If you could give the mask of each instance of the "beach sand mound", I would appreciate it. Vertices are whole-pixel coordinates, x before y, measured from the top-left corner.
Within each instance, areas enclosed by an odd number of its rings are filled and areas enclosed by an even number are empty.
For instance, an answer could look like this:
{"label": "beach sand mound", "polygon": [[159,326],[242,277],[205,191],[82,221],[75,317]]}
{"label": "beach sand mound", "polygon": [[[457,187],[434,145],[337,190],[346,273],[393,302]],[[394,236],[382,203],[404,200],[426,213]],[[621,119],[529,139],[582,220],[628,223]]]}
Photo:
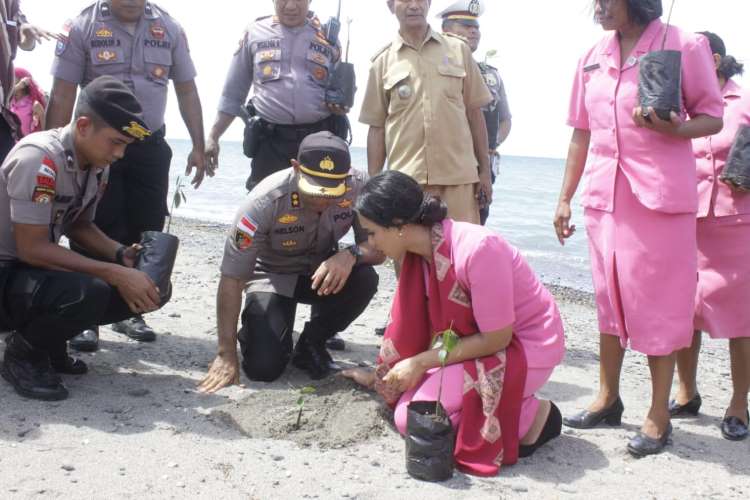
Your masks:
{"label": "beach sand mound", "polygon": [[381,437],[394,430],[388,424],[392,419],[390,412],[379,400],[375,394],[361,390],[352,381],[336,376],[303,387],[313,387],[316,392],[304,395],[304,405],[299,427],[296,426],[299,410],[298,402],[302,387],[261,390],[238,402],[225,405],[214,410],[212,414],[221,421],[235,427],[244,435],[251,438],[283,440],[292,441],[303,447],[317,446],[322,449],[347,447]]}

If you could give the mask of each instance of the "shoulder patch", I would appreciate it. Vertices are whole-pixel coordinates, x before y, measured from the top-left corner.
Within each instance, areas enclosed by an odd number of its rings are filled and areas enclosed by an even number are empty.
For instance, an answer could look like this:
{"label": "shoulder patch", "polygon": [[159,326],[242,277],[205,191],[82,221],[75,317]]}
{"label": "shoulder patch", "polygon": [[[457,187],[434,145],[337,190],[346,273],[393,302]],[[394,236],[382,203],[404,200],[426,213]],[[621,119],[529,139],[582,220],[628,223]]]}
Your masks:
{"label": "shoulder patch", "polygon": [[371,58],[371,62],[375,62],[378,58],[392,46],[393,42],[389,42],[388,44],[384,46],[375,53]]}

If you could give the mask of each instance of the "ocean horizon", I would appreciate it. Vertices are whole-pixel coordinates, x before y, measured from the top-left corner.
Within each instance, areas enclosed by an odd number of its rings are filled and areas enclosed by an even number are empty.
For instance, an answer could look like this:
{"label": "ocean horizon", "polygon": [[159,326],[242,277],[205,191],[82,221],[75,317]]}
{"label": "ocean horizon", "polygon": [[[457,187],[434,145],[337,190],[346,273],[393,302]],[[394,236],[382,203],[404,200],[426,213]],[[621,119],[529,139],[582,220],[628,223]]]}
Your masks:
{"label": "ocean horizon", "polygon": [[[502,235],[508,242],[517,247],[545,283],[572,288],[586,292],[592,291],[586,235],[583,229],[583,211],[576,199],[573,205],[573,223],[580,229],[563,247],[558,243],[552,224],[565,167],[564,159],[502,156],[499,176],[494,187],[494,198],[487,226]],[[241,142],[222,140],[219,168],[215,177],[205,179],[200,189],[194,190],[183,173],[191,147],[190,140],[168,139],[174,153],[170,173],[170,201],[178,177],[182,177],[187,201],[174,211],[173,216],[226,224],[231,223],[237,209],[247,195],[244,183],[250,172],[250,160],[243,155]],[[351,147],[353,167],[366,170],[366,150],[360,147]]]}

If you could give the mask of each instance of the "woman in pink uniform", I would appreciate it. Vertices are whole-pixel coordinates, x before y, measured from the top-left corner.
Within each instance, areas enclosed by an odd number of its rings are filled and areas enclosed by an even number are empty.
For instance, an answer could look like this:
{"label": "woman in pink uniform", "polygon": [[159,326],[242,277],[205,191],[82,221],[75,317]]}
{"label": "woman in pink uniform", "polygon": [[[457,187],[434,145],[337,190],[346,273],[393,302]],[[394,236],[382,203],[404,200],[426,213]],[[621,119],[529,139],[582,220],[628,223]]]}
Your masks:
{"label": "woman in pink uniform", "polygon": [[750,126],[750,92],[740,87],[731,77],[743,73],[743,66],[726,53],[724,42],[714,33],[701,33],[708,38],[714,57],[719,82],[724,98],[724,127],[720,134],[695,140],[693,144],[698,167],[698,183],[699,203],[697,229],[698,251],[698,291],[696,297],[695,330],[692,347],[678,353],[677,359],[680,387],[675,400],[669,405],[672,416],[697,415],[702,402],[696,386],[696,375],[701,342],[701,331],[706,331],[713,339],[729,339],[733,388],[733,395],[721,426],[722,435],[727,439],[738,441],[748,437],[748,392],[750,388],[750,242],[750,194],[735,189],[719,180],[738,130],[744,126]]}
{"label": "woman in pink uniform", "polygon": [[28,135],[34,132],[44,130],[45,122],[46,98],[28,71],[21,68],[15,68],[16,85],[14,90],[14,94],[10,103],[10,108],[18,117],[21,123],[21,130],[24,136]]}
{"label": "woman in pink uniform", "polygon": [[535,393],[542,388],[564,356],[564,337],[562,321],[554,299],[539,281],[522,256],[500,236],[481,226],[446,219],[445,203],[423,191],[412,178],[399,172],[390,171],[371,178],[358,197],[357,206],[360,221],[378,250],[402,264],[398,288],[376,372],[348,371],[344,374],[375,388],[395,407],[395,424],[402,434],[406,432],[407,406],[412,401],[437,401],[440,376],[438,350],[431,348],[431,338],[438,332],[451,328],[461,336],[457,348],[450,353],[444,373],[441,401],[457,432],[456,461],[461,470],[480,475],[494,475],[501,463],[514,463],[518,456],[529,456],[541,445],[559,435],[562,423],[559,411],[553,403],[537,399]]}
{"label": "woman in pink uniform", "polygon": [[[690,139],[718,133],[722,126],[723,105],[707,40],[702,36],[687,33],[661,23],[662,0],[596,0],[595,18],[609,33],[580,60],[572,93],[568,122],[574,129],[568,156],[566,171],[554,224],[560,243],[574,234],[570,204],[583,175],[585,188],[583,199],[600,333],[600,383],[598,396],[586,410],[563,420],[571,428],[592,428],[602,422],[619,426],[624,408],[618,387],[626,345],[648,356],[652,385],[651,406],[640,431],[627,444],[634,457],[662,452],[672,432],[668,403],[674,368],[674,353],[690,345],[696,285],[696,220],[697,201],[695,167]],[[682,113],[672,113],[670,121],[661,120],[652,109],[640,109],[638,96],[639,58],[660,48],[666,33],[666,48],[682,52]]]}

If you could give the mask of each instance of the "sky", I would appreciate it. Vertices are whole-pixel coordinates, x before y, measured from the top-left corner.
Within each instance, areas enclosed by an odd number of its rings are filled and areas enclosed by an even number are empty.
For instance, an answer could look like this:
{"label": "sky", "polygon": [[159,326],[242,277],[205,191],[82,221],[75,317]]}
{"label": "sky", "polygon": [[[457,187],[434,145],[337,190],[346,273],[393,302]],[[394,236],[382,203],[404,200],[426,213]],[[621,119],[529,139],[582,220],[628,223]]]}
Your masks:
{"label": "sky", "polygon": [[[502,154],[525,156],[565,158],[571,131],[565,124],[571,84],[578,59],[603,36],[601,28],[592,21],[591,0],[485,0],[486,11],[482,19],[483,41],[476,55],[480,60],[489,49],[497,50],[497,56],[489,62],[499,68],[505,83],[514,120],[512,133],[501,149]],[[180,22],[186,30],[198,74],[197,83],[202,101],[207,134],[214,120],[217,105],[230,61],[246,26],[255,19],[273,13],[272,0],[163,0],[156,2]],[[388,11],[385,0],[343,0],[342,19],[352,18],[350,62],[355,63],[358,79],[358,97],[350,117],[354,126],[354,146],[365,146],[367,129],[357,123],[371,57],[395,37],[398,27],[395,17]],[[750,62],[750,45],[747,41],[747,21],[750,17],[750,0],[676,0],[673,24],[690,31],[712,31],[724,38],[729,53],[741,61]],[[23,9],[32,22],[47,29],[59,31],[66,19],[74,17],[93,0],[22,0]],[[16,64],[29,69],[44,88],[51,89],[52,78],[49,74],[54,53],[54,44],[48,42],[30,53],[19,51]],[[187,130],[182,122],[172,91],[167,112],[167,136],[174,138],[188,138]],[[335,13],[338,0],[312,0],[312,8],[323,21]],[[433,0],[429,22],[438,30],[441,22],[434,15],[455,0]],[[242,132],[239,119],[224,136],[222,140],[241,140]],[[750,85],[750,77],[745,76],[744,83]],[[345,27],[341,37],[346,40]],[[670,0],[664,0],[666,10]]]}

